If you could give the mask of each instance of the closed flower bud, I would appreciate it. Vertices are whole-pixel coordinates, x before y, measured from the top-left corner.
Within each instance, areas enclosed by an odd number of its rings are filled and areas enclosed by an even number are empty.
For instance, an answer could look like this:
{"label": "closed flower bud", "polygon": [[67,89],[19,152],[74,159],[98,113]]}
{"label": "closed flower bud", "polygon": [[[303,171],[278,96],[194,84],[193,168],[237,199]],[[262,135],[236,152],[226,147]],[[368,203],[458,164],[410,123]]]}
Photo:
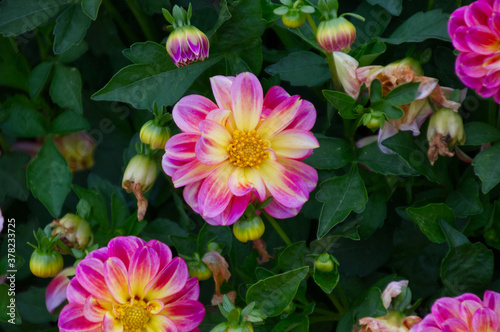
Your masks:
{"label": "closed flower bud", "polygon": [[363,116],[363,125],[371,129],[377,129],[382,128],[385,122],[385,117],[383,113],[378,111],[373,111],[370,113],[368,113]]}
{"label": "closed flower bud", "polygon": [[209,279],[212,275],[212,271],[209,269],[207,265],[200,260],[195,260],[187,263],[188,269],[188,270],[190,277],[196,277],[201,281]]}
{"label": "closed flower bud", "polygon": [[31,256],[30,261],[30,269],[33,274],[38,277],[44,278],[53,277],[61,271],[63,267],[63,260],[62,256],[58,251],[51,249],[45,252],[39,249],[35,249]]}
{"label": "closed flower bud", "polygon": [[195,27],[190,25],[185,25],[178,27],[170,33],[166,43],[166,50],[177,67],[185,66],[193,62],[207,58],[209,54],[209,41],[205,34]]}
{"label": "closed flower bud", "polygon": [[297,28],[301,26],[305,23],[306,17],[305,13],[304,13],[298,9],[289,9],[287,13],[282,16],[282,21],[284,25],[290,28]]}
{"label": "closed flower bud", "polygon": [[58,150],[64,157],[67,161],[72,172],[89,169],[94,165],[94,161],[93,156],[95,148],[95,144],[92,137],[83,131],[61,136],[54,138],[54,142]]}
{"label": "closed flower bud", "polygon": [[323,253],[315,259],[315,267],[318,271],[327,273],[333,271],[337,263],[336,262],[331,255],[327,253]]}
{"label": "closed flower bud", "polygon": [[80,250],[85,249],[88,245],[92,245],[93,239],[93,234],[88,222],[77,215],[68,213],[63,218],[55,220],[49,225],[52,229],[52,236],[59,234],[59,238],[66,246]]}
{"label": "closed flower bud", "polygon": [[256,240],[260,238],[263,234],[265,230],[265,226],[262,220],[259,216],[255,215],[249,219],[241,219],[236,222],[233,226],[233,232],[236,238],[240,241],[245,243],[251,240]]}
{"label": "closed flower bud", "polygon": [[320,47],[327,52],[331,53],[331,52],[344,50],[350,47],[353,43],[356,37],[356,29],[352,23],[343,17],[340,17],[320,22],[319,26],[318,26],[316,35],[317,41]]}
{"label": "closed flower bud", "polygon": [[153,149],[164,149],[166,143],[171,136],[172,135],[171,131],[169,127],[165,127],[158,125],[155,120],[150,120],[144,124],[141,128],[140,133],[140,140],[144,143],[149,145]]}
{"label": "closed flower bud", "polygon": [[154,183],[156,179],[157,175],[157,164],[155,160],[151,157],[143,154],[137,154],[130,160],[125,170],[122,183],[122,187],[129,192],[133,191],[132,184],[140,185],[140,189],[142,193],[149,191]]}
{"label": "closed flower bud", "polygon": [[428,156],[432,165],[437,159],[439,155],[452,157],[455,153],[451,152],[457,142],[461,145],[465,143],[466,137],[462,117],[456,112],[450,109],[442,108],[432,115],[430,121],[427,133],[427,138],[429,142]]}

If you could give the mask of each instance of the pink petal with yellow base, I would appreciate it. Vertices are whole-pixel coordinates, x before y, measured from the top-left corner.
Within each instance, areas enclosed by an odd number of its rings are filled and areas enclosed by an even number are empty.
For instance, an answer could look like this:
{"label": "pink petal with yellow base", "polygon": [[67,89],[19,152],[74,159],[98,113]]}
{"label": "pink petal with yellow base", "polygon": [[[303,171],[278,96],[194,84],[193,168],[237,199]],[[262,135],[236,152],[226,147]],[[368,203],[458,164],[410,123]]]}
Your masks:
{"label": "pink petal with yellow base", "polygon": [[486,291],[484,295],[484,305],[492,310],[500,317],[500,294],[495,292],[490,291]]}
{"label": "pink petal with yellow base", "polygon": [[70,303],[63,308],[59,316],[59,330],[62,332],[94,332],[101,331],[101,323],[94,323],[89,321],[84,317],[83,310],[83,306],[78,304],[72,304]]}
{"label": "pink petal with yellow base", "polygon": [[250,73],[242,73],[235,78],[231,86],[231,108],[237,128],[241,131],[245,132],[249,132],[256,127],[260,120],[263,104],[263,94],[262,87],[256,76]]}
{"label": "pink petal with yellow base", "polygon": [[242,196],[233,196],[230,201],[226,209],[220,214],[212,218],[203,218],[211,225],[218,226],[228,226],[234,223],[242,216],[246,209],[250,201],[250,194]]}
{"label": "pink petal with yellow base", "polygon": [[485,68],[484,64],[486,60],[487,56],[481,54],[473,53],[460,53],[457,59],[461,64],[463,73],[471,77],[475,77],[476,78],[485,76],[488,73],[489,69]]}
{"label": "pink petal with yellow base", "polygon": [[171,304],[166,305],[161,313],[174,322],[177,327],[179,331],[190,331],[195,328],[200,324],[205,310],[203,306],[200,302],[196,301],[188,300],[181,300],[175,302]]}
{"label": "pink petal with yellow base", "polygon": [[267,206],[263,209],[270,215],[275,218],[282,219],[292,218],[298,214],[300,210],[300,208],[290,208],[285,206],[281,204],[277,201],[273,199],[268,206]]}
{"label": "pink petal with yellow base", "polygon": [[102,322],[105,315],[108,310],[108,309],[112,309],[110,305],[110,308],[105,308],[102,306],[100,304],[97,300],[90,296],[91,297],[88,297],[85,303],[83,310],[85,318],[91,322],[97,323]]}
{"label": "pink petal with yellow base", "polygon": [[146,291],[147,291],[145,299],[148,300],[167,298],[176,294],[182,290],[189,276],[186,264],[178,257],[176,257],[166,266],[158,274],[155,279],[150,282],[146,287]]}
{"label": "pink petal with yellow base", "polygon": [[462,319],[455,318],[451,318],[445,321],[441,327],[441,331],[446,332],[472,332]]}
{"label": "pink petal with yellow base", "polygon": [[143,299],[146,294],[145,287],[153,279],[154,279],[159,269],[159,258],[157,253],[152,248],[144,247],[138,250],[134,255],[130,263],[128,274],[129,284],[129,293],[132,298],[136,298]]}
{"label": "pink petal with yellow base", "polygon": [[45,301],[47,310],[51,313],[60,305],[66,300],[66,292],[67,288],[70,283],[70,279],[68,277],[75,274],[75,268],[70,267],[64,269],[57,275],[52,279],[47,287],[45,294]]}
{"label": "pink petal with yellow base", "polygon": [[197,141],[195,149],[196,155],[199,161],[200,162],[206,165],[217,165],[225,161],[229,156],[226,146],[223,146],[214,140],[203,137],[199,137],[201,138]]}
{"label": "pink petal with yellow base", "polygon": [[164,297],[163,300],[166,304],[177,301],[182,300],[197,300],[199,297],[200,291],[198,279],[197,277],[187,279],[185,286],[184,286],[180,291],[168,296]]}
{"label": "pink petal with yellow base", "polygon": [[174,174],[172,178],[173,184],[174,182],[174,187],[178,188],[203,179],[210,175],[217,167],[214,165],[206,165],[201,163],[197,160],[194,160],[179,168]]}
{"label": "pink petal with yellow base", "polygon": [[284,129],[292,122],[296,115],[300,106],[301,101],[299,96],[293,96],[288,98],[278,105],[276,108],[272,110],[267,119],[265,119],[257,130],[257,134],[263,139],[268,139],[274,135],[278,134],[280,132]]}
{"label": "pink petal with yellow base", "polygon": [[492,310],[488,308],[483,308],[476,311],[473,316],[472,321],[472,331],[489,332],[499,332],[499,319],[496,313]]}
{"label": "pink petal with yellow base", "polygon": [[90,293],[95,298],[110,302],[113,302],[114,300],[109,291],[106,284],[103,273],[104,267],[104,263],[100,260],[93,258],[83,260],[77,265],[76,270],[76,276],[78,280],[82,287]]}
{"label": "pink petal with yellow base", "polygon": [[172,252],[170,248],[168,246],[161,242],[153,239],[154,240],[147,241],[146,246],[155,250],[158,255],[159,259],[159,266],[160,268],[164,267],[168,265],[172,259]]}
{"label": "pink petal with yellow base", "polygon": [[156,332],[160,331],[165,332],[175,332],[180,331],[176,326],[174,322],[167,317],[163,315],[159,314],[161,315],[156,315],[152,316],[147,324],[146,329],[147,332]]}
{"label": "pink petal with yellow base", "polygon": [[453,298],[444,297],[435,302],[431,309],[435,320],[438,325],[440,325],[448,319],[453,318],[460,318],[460,302]]}
{"label": "pink petal with yellow base", "polygon": [[466,37],[466,40],[471,50],[477,53],[486,55],[491,54],[496,52],[500,45],[500,40],[493,34],[489,28],[481,25],[478,25],[470,27],[469,32]]}
{"label": "pink petal with yellow base", "polygon": [[488,26],[488,20],[492,13],[492,9],[490,5],[484,2],[477,1],[468,6],[464,13],[464,20],[468,26],[481,25]]}
{"label": "pink petal with yellow base", "polygon": [[235,168],[228,160],[217,167],[214,172],[207,176],[200,188],[198,199],[198,205],[203,217],[206,217],[210,218],[222,213],[229,203],[232,196],[232,194],[228,186],[229,177]]}
{"label": "pink petal with yellow base", "polygon": [[275,152],[277,156],[285,157],[293,159],[302,159],[311,154],[312,149],[319,147],[319,143],[312,133],[308,131],[297,129],[287,129],[274,136],[270,139],[271,147]]}
{"label": "pink petal with yellow base", "polygon": [[199,214],[200,212],[198,205],[198,197],[199,189],[201,186],[203,182],[203,180],[202,180],[190,184],[185,186],[184,190],[183,191],[183,195],[184,199],[189,206],[193,209],[193,211]]}
{"label": "pink petal with yellow base", "polygon": [[77,278],[72,278],[66,290],[66,296],[68,300],[69,304],[70,303],[78,304],[82,306],[85,304],[86,298],[90,296],[90,293],[82,287]]}
{"label": "pink petal with yellow base", "polygon": [[318,181],[318,174],[316,170],[312,167],[308,165],[301,161],[285,158],[278,158],[278,162],[284,166],[286,170],[295,174],[301,177],[305,182],[307,189],[309,193],[314,190]]}
{"label": "pink petal with yellow base", "polygon": [[106,261],[109,256],[109,252],[108,247],[105,247],[98,249],[91,252],[85,257],[90,258],[95,258],[102,261],[102,262]]}
{"label": "pink petal with yellow base", "polygon": [[172,113],[173,118],[177,126],[185,133],[199,133],[198,125],[207,115],[210,111],[219,108],[217,105],[207,98],[196,95],[190,95],[182,98],[173,108]]}
{"label": "pink petal with yellow base", "polygon": [[288,125],[287,129],[299,129],[308,131],[312,129],[316,121],[316,111],[313,104],[310,102],[303,99],[300,105],[299,109],[293,121]]}
{"label": "pink petal with yellow base", "polygon": [[255,193],[261,202],[266,199],[266,188],[263,180],[258,170],[249,166],[244,168],[235,168],[229,179],[229,188],[234,195],[238,196],[242,196],[246,195],[251,192]]}
{"label": "pink petal with yellow base", "polygon": [[214,121],[210,120],[205,120],[200,122],[199,126],[202,136],[220,145],[225,147],[230,144],[232,137],[224,127],[218,123]]}
{"label": "pink petal with yellow base", "polygon": [[126,237],[117,237],[111,240],[108,244],[109,256],[113,256],[119,258],[128,269],[131,258],[139,248],[145,245],[145,241],[139,238],[132,236]]}
{"label": "pink petal with yellow base", "polygon": [[128,290],[128,275],[127,268],[121,260],[116,257],[109,257],[107,261],[104,264],[104,276],[107,287],[115,300],[119,303],[126,303],[130,298]]}
{"label": "pink petal with yellow base", "polygon": [[227,110],[231,110],[232,105],[231,102],[231,86],[234,80],[234,77],[216,76],[210,78],[211,87],[216,101],[219,108]]}
{"label": "pink petal with yellow base", "polygon": [[102,328],[103,332],[124,332],[124,327],[122,322],[114,316],[111,312],[107,312],[105,316],[104,317],[102,324]]}
{"label": "pink petal with yellow base", "polygon": [[185,163],[189,162],[196,159],[195,149],[196,141],[200,138],[200,134],[188,134],[180,133],[182,134],[175,135],[168,140],[165,146],[165,151],[164,158],[167,158],[181,161]]}

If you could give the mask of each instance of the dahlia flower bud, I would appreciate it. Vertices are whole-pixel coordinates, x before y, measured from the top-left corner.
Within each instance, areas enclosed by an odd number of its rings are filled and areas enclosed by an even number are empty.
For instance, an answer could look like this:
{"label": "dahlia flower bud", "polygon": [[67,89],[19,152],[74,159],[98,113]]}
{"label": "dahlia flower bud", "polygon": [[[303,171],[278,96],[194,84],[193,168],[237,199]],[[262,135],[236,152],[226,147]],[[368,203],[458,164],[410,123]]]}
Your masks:
{"label": "dahlia flower bud", "polygon": [[53,249],[45,250],[35,249],[31,256],[29,265],[31,271],[35,276],[43,278],[53,277],[61,271],[63,267],[63,259],[61,254],[57,251]]}
{"label": "dahlia flower bud", "polygon": [[199,281],[207,280],[208,279],[212,276],[212,272],[204,262],[202,262],[200,258],[198,253],[195,253],[194,257],[195,258],[187,262],[187,263],[188,270],[190,277],[197,277]]}
{"label": "dahlia flower bud", "polygon": [[[63,218],[54,220],[54,221],[48,225],[52,228],[52,236],[59,234],[59,238],[66,246],[80,250],[85,249],[88,245],[92,245],[93,239],[93,234],[88,221],[87,221],[75,214],[68,213]],[[61,252],[64,254],[67,252]]]}
{"label": "dahlia flower bud", "polygon": [[384,113],[383,113],[379,111],[373,111],[372,109],[372,112],[368,113],[363,116],[363,125],[364,125],[370,129],[379,129],[383,127],[386,119]]}
{"label": "dahlia flower bud", "polygon": [[94,165],[94,161],[93,156],[95,148],[95,144],[90,135],[83,131],[57,137],[54,137],[54,142],[58,150],[64,157],[67,161],[70,168],[73,173],[77,171],[89,169]]}
{"label": "dahlia flower bud", "polygon": [[166,45],[166,50],[177,67],[186,66],[192,62],[200,60],[202,61],[209,56],[209,41],[205,34],[195,27],[190,25],[187,25],[176,28],[168,37]]}
{"label": "dahlia flower bud", "polygon": [[320,47],[327,52],[332,53],[330,52],[345,50],[349,48],[353,43],[356,37],[356,29],[352,23],[343,17],[339,17],[320,22],[318,26],[316,35],[317,41]]}
{"label": "dahlia flower bud", "polygon": [[134,185],[140,185],[140,189],[142,193],[149,191],[154,183],[156,179],[157,175],[157,164],[155,160],[151,157],[143,154],[137,154],[130,160],[127,166],[123,176],[122,187],[129,192],[134,191],[134,189],[130,187]]}
{"label": "dahlia flower bud", "polygon": [[265,230],[265,226],[261,218],[257,215],[253,215],[253,217],[249,218],[243,218],[238,220],[233,226],[233,232],[236,238],[241,242],[245,243],[251,240],[257,240],[263,235]]}
{"label": "dahlia flower bud", "polygon": [[446,108],[442,108],[432,115],[430,121],[427,133],[427,138],[429,142],[428,158],[433,166],[439,155],[452,157],[455,153],[451,152],[457,142],[461,145],[465,143],[466,138],[464,128],[462,117],[458,113]]}
{"label": "dahlia flower bud", "polygon": [[154,120],[149,120],[141,127],[140,134],[140,140],[144,143],[149,145],[153,149],[164,149],[165,145],[168,140],[172,135],[171,129],[168,127],[161,126]]}
{"label": "dahlia flower bud", "polygon": [[316,258],[314,263],[315,265],[316,270],[327,273],[333,271],[334,267],[338,264],[336,260],[329,254],[327,253],[323,253]]}
{"label": "dahlia flower bud", "polygon": [[290,10],[285,14],[282,17],[282,21],[285,26],[291,28],[297,28],[301,26],[305,23],[306,17],[304,13],[299,10],[295,9],[296,10]]}

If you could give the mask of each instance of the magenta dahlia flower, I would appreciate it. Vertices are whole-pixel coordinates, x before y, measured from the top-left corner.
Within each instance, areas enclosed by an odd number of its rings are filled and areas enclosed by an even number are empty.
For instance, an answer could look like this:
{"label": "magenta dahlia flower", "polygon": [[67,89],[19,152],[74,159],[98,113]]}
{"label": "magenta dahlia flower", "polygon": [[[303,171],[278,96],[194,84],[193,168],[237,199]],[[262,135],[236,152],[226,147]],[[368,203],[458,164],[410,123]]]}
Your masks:
{"label": "magenta dahlia flower", "polygon": [[461,52],[458,56],[456,61],[455,68],[456,73],[463,83],[467,86],[476,90],[479,95],[486,98],[493,97],[496,102],[500,104],[500,53],[498,53],[500,46],[500,0],[478,0],[467,6],[461,7],[453,12],[449,21],[448,28],[454,47]]}
{"label": "magenta dahlia flower", "polygon": [[204,306],[197,300],[199,296],[199,287],[197,278],[189,278],[188,271],[185,261],[179,257],[173,258],[168,246],[155,240],[146,242],[134,236],[113,238],[107,246],[92,252],[76,266],[76,274],[67,287],[66,295],[69,302],[61,311],[58,323],[61,332],[129,332],[133,331],[164,332],[190,331],[196,328],[204,318],[205,312]]}
{"label": "magenta dahlia flower", "polygon": [[243,214],[248,204],[257,200],[261,202],[272,196],[273,201],[264,209],[275,218],[287,218],[297,214],[317,184],[318,176],[316,170],[300,161],[312,153],[320,144],[310,131],[316,121],[316,112],[313,105],[297,96],[291,96],[278,86],[272,87],[264,98],[262,87],[256,76],[250,73],[243,73],[233,77],[215,76],[210,79],[216,103],[202,96],[190,95],[181,99],[173,108],[173,119],[182,132],[172,137],[166,144],[162,165],[165,173],[171,176],[175,187],[184,187],[184,197],[187,203],[211,225],[230,225],[237,221]]}
{"label": "magenta dahlia flower", "polygon": [[470,293],[466,293],[454,298],[444,297],[437,300],[431,307],[431,313],[426,316],[420,323],[412,327],[411,332],[495,332],[499,331],[500,300],[500,294],[492,291],[485,291],[483,301],[476,295]]}

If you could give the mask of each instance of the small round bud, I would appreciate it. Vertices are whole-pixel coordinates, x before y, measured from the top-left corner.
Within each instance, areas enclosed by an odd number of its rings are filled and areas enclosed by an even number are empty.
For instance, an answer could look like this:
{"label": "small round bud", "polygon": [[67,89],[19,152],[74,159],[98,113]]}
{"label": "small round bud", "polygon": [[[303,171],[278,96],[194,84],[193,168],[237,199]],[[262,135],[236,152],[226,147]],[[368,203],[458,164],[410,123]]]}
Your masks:
{"label": "small round bud", "polygon": [[282,17],[282,21],[284,25],[290,28],[297,28],[301,26],[305,23],[306,17],[306,15],[298,9],[289,9]]}
{"label": "small round bud", "polygon": [[192,62],[201,61],[208,57],[209,51],[209,41],[205,34],[195,27],[190,25],[184,25],[176,28],[170,34],[166,43],[166,49],[172,60],[176,65],[177,67],[186,66]]}
{"label": "small round bud", "polygon": [[363,124],[370,129],[377,129],[382,128],[385,122],[385,117],[383,113],[378,111],[373,111],[372,109],[372,112],[364,115],[362,121],[363,119]]}
{"label": "small round bud", "polygon": [[245,243],[251,240],[257,240],[263,235],[265,230],[265,226],[262,220],[259,216],[255,215],[249,219],[241,219],[237,221],[237,222],[233,224],[233,232],[236,238],[240,241]]}
{"label": "small round bud", "polygon": [[31,256],[30,261],[30,269],[33,274],[38,277],[44,278],[53,277],[61,271],[63,267],[63,259],[61,254],[57,251],[52,249],[46,252],[44,252],[39,249],[35,249]]}
{"label": "small round bud", "polygon": [[442,108],[432,115],[429,124],[427,134],[427,138],[429,143],[428,157],[432,165],[437,160],[439,155],[452,157],[454,155],[451,151],[457,142],[461,145],[465,143],[466,137],[462,117],[456,112],[450,109]]}
{"label": "small round bud", "polygon": [[321,22],[318,26],[316,35],[317,41],[320,47],[327,52],[341,51],[350,47],[353,43],[356,37],[356,29],[352,23],[343,17],[340,17]]}
{"label": "small round bud", "polygon": [[169,127],[164,127],[157,124],[155,120],[149,120],[141,127],[140,134],[140,140],[144,143],[149,145],[153,149],[164,149],[165,145],[168,140],[172,135],[172,133]]}
{"label": "small round bud", "polygon": [[190,277],[197,277],[199,281],[207,280],[208,279],[212,276],[212,272],[205,263],[204,264],[201,260],[199,261],[193,260],[195,261],[189,261],[187,264]]}
{"label": "small round bud", "polygon": [[331,255],[327,253],[323,253],[315,259],[315,267],[318,271],[327,273],[333,271],[334,268],[336,263],[333,259]]}
{"label": "small round bud", "polygon": [[69,213],[62,218],[54,220],[54,221],[48,225],[52,228],[52,236],[59,234],[59,238],[66,246],[80,250],[85,249],[88,245],[92,245],[93,239],[93,234],[88,222],[77,215]]}
{"label": "small round bud", "polygon": [[158,170],[157,164],[155,160],[151,157],[143,154],[137,154],[130,160],[125,170],[122,183],[122,187],[128,191],[128,192],[132,192],[131,184],[140,184],[140,188],[143,193],[148,191],[153,185],[156,179]]}

